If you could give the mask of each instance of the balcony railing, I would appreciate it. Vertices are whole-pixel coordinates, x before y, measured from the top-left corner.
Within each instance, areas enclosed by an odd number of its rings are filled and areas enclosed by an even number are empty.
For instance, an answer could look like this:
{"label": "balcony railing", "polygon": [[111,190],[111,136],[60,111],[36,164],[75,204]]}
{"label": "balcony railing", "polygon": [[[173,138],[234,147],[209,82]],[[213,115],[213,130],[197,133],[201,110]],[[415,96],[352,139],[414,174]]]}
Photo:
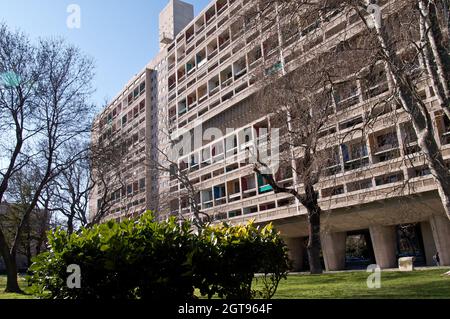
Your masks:
{"label": "balcony railing", "polygon": [[216,86],[216,87],[211,90],[210,89],[209,96],[213,96],[215,94],[219,91],[219,86]]}
{"label": "balcony railing", "polygon": [[205,24],[204,24],[196,30],[196,35],[200,34],[205,28]]}
{"label": "balcony railing", "polygon": [[229,37],[228,39],[221,44],[220,43],[219,50],[223,50],[227,47],[228,47],[231,42]]}
{"label": "balcony railing", "polygon": [[204,93],[206,94],[201,97],[199,97],[198,102],[200,104],[206,100],[208,96],[208,94]]}
{"label": "balcony railing", "polygon": [[217,16],[219,16],[228,8],[228,4],[225,4],[224,6],[220,8],[217,12]]}
{"label": "balcony railing", "polygon": [[187,109],[185,106],[184,108],[178,111],[178,115],[180,116],[185,114],[186,112],[187,114]]}
{"label": "balcony railing", "polygon": [[198,68],[194,66],[195,67],[193,67],[187,71],[187,75],[190,75]]}
{"label": "balcony railing", "polygon": [[243,76],[247,73],[247,69],[245,67],[236,73],[234,79],[235,77],[235,81],[236,80],[242,77]]}
{"label": "balcony railing", "polygon": [[379,145],[378,145],[374,153],[374,155],[378,155],[378,154],[394,150],[398,148],[399,147],[397,143],[385,143],[387,144]]}
{"label": "balcony railing", "polygon": [[196,101],[192,103],[189,105],[189,110],[191,110],[197,106],[197,102]]}
{"label": "balcony railing", "polygon": [[230,77],[227,79],[223,82],[222,81],[221,87],[224,88],[230,85],[233,80],[233,79],[234,78]]}
{"label": "balcony railing", "polygon": [[187,44],[191,42],[194,38],[195,34],[190,35],[192,36],[188,36],[190,37],[186,39],[186,42]]}
{"label": "balcony railing", "polygon": [[216,56],[218,52],[218,48],[215,48],[213,52],[208,55],[208,60],[210,60],[215,56]]}
{"label": "balcony railing", "polygon": [[352,95],[348,97],[337,102],[336,105],[338,111],[343,110],[347,108],[357,104],[360,102],[359,97],[360,96],[359,92],[357,92]]}
{"label": "balcony railing", "polygon": [[205,59],[201,60],[201,61],[197,63],[197,67],[198,69],[200,68],[207,63],[207,59]]}

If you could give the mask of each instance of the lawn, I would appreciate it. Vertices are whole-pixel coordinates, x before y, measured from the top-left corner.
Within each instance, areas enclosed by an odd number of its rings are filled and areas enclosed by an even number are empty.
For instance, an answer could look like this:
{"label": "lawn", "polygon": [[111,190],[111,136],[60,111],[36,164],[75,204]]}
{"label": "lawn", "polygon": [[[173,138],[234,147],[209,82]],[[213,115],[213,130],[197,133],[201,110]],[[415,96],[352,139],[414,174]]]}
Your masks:
{"label": "lawn", "polygon": [[[4,292],[6,285],[6,276],[4,276],[0,275],[0,299],[31,299],[34,297],[28,294],[23,295],[19,294],[7,293]],[[29,289],[26,280],[24,277],[20,276],[19,279],[19,286],[22,288],[20,289],[24,290],[26,294]]]}
{"label": "lawn", "polygon": [[386,271],[381,273],[381,288],[377,289],[369,289],[367,286],[367,279],[370,274],[363,271],[355,272],[346,272],[327,274],[318,276],[306,275],[290,275],[287,280],[283,280],[280,285],[274,298],[286,299],[329,298],[336,298],[340,299],[349,298],[387,298],[391,299],[410,298],[450,298],[450,276],[441,276],[448,270],[440,269],[434,269],[430,270],[423,270],[411,272],[402,272]]}
{"label": "lawn", "polygon": [[[313,276],[308,274],[290,275],[287,280],[282,281],[275,296],[276,299],[301,299],[316,298],[320,299],[327,298],[387,298],[391,299],[408,298],[446,298],[450,299],[450,276],[443,276],[441,275],[450,269],[433,269],[429,270],[420,270],[412,272],[402,272],[386,271],[381,273],[381,288],[377,289],[369,289],[366,284],[369,273],[362,271],[334,273]],[[0,299],[28,299],[33,297],[29,295],[5,294],[6,276],[0,276]],[[19,280],[22,289],[29,291],[25,280],[22,276]]]}

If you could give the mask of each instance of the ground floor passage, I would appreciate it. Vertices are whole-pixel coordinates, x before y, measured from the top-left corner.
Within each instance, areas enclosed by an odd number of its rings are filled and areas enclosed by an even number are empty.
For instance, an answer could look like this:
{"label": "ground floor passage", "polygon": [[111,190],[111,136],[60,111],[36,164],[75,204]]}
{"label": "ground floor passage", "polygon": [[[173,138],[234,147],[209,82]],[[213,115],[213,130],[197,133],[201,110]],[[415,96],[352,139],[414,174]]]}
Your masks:
{"label": "ground floor passage", "polygon": [[[346,208],[322,215],[321,236],[323,266],[328,271],[366,268],[370,264],[376,264],[383,268],[397,268],[399,257],[414,257],[415,266],[437,266],[436,252],[439,256],[440,266],[450,266],[450,222],[444,213],[439,199],[429,194],[419,197],[396,199],[364,206]],[[293,264],[293,271],[307,271],[309,267],[307,255],[308,227],[306,216],[299,216],[292,218],[278,221],[274,221],[275,226],[279,229],[289,250],[289,254]]]}

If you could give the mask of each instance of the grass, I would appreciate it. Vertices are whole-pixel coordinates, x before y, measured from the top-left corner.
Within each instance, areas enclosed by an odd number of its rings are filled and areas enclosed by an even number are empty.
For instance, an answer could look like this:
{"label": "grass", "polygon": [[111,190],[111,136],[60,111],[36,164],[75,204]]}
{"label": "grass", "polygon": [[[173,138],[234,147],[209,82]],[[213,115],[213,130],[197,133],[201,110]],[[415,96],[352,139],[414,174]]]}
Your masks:
{"label": "grass", "polygon": [[[363,271],[332,273],[333,274],[313,275],[304,274],[298,275],[290,275],[287,280],[282,280],[275,296],[276,299],[310,299],[315,298],[319,299],[332,298],[342,299],[353,298],[386,298],[390,299],[417,298],[421,299],[432,298],[443,298],[450,299],[450,276],[441,276],[450,269],[431,269],[427,270],[419,270],[412,272],[407,272],[385,271],[381,273],[381,289],[369,289],[366,284],[369,274]],[[6,284],[6,276],[0,276],[0,299],[30,299],[34,297],[30,295],[6,294],[4,292]],[[19,277],[19,286],[26,292],[30,292],[24,277]],[[258,289],[258,284],[254,287]]]}
{"label": "grass", "polygon": [[26,281],[25,277],[21,276],[19,276],[19,285],[21,289],[25,292],[25,294],[5,293],[4,291],[6,287],[6,276],[0,275],[0,299],[31,299],[35,298],[33,296],[29,294],[29,290],[30,290]]}
{"label": "grass", "polygon": [[412,272],[408,272],[386,271],[381,273],[381,288],[377,289],[369,289],[367,286],[367,279],[370,274],[363,271],[353,272],[344,272],[319,275],[290,275],[287,280],[281,282],[274,298],[285,299],[310,299],[314,298],[323,299],[329,298],[346,299],[350,298],[365,299],[377,298],[390,299],[406,299],[417,298],[421,299],[434,298],[443,298],[450,299],[450,276],[441,276],[449,269],[433,269],[431,270],[419,270]]}

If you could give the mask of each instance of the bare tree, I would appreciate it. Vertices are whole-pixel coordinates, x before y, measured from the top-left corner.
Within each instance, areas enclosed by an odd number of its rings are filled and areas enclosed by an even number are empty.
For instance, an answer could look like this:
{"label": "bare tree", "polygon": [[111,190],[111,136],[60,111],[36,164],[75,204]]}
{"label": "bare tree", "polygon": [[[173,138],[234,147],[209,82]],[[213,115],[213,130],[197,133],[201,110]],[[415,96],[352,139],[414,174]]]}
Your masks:
{"label": "bare tree", "polygon": [[[443,39],[436,41],[436,33],[440,39],[443,33],[438,21],[436,9],[437,2],[428,2],[429,8],[425,7],[425,1],[402,1],[384,8],[384,16],[383,23],[371,23],[374,27],[369,32],[378,39],[378,59],[383,61],[390,77],[393,94],[403,109],[408,113],[414,128],[419,146],[424,156],[436,183],[443,207],[450,220],[450,174],[444,160],[441,149],[435,135],[432,110],[424,102],[420,94],[415,75],[411,73],[401,52],[413,47],[426,71],[426,76],[430,78],[434,91],[437,95],[442,110],[448,117],[448,70],[444,69],[448,66],[448,50],[443,47]],[[358,14],[365,24],[369,25],[367,18],[359,9]],[[436,43],[440,43],[439,49]]]}
{"label": "bare tree", "polygon": [[[199,190],[195,185],[190,178],[189,171],[187,163],[178,161],[177,157],[171,156],[175,147],[176,142],[172,140],[163,148],[157,148],[158,155],[156,159],[150,160],[149,164],[151,171],[155,174],[166,176],[168,177],[170,181],[177,181],[182,189],[173,193],[169,189],[160,200],[159,207],[161,212],[166,212],[166,216],[171,215],[173,211],[177,211],[177,217],[182,220],[186,219],[183,212],[179,213],[178,207],[173,207],[173,202],[178,206],[179,201],[185,200],[193,215],[193,223],[200,231],[204,226],[212,221],[210,216],[206,213],[202,211],[201,207]],[[160,134],[167,134],[165,131]]]}
{"label": "bare tree", "polygon": [[[289,30],[294,34],[294,40],[303,37],[307,48],[324,40],[320,33],[325,31],[329,20],[337,15],[346,16],[352,24],[360,21],[365,28],[359,28],[359,33],[366,39],[358,49],[367,53],[365,66],[371,68],[383,64],[389,79],[390,100],[397,102],[410,118],[421,150],[435,180],[446,215],[450,218],[450,175],[444,161],[439,143],[436,139],[433,110],[425,104],[420,93],[420,82],[429,81],[437,98],[442,113],[449,119],[449,90],[449,28],[448,1],[414,1],[410,0],[388,1],[382,5],[375,1],[360,1],[356,0],[340,1],[268,0],[259,0],[256,16],[262,20],[272,19],[273,24],[280,19],[273,12],[279,12],[283,16],[282,21],[285,25],[284,29]],[[343,28],[341,34],[348,34],[347,28]],[[320,34],[316,39],[313,34]],[[277,11],[272,9],[278,7]]]}
{"label": "bare tree", "polygon": [[25,36],[9,32],[4,25],[0,29],[1,36],[0,73],[15,74],[1,89],[0,107],[2,111],[1,125],[2,133],[12,137],[9,142],[13,149],[3,158],[7,168],[1,170],[2,176],[0,191],[0,200],[3,201],[12,176],[25,166],[39,172],[39,180],[33,190],[32,198],[20,221],[11,244],[6,241],[2,230],[0,227],[0,250],[7,269],[7,292],[21,292],[17,282],[17,270],[15,258],[20,240],[20,236],[24,229],[28,218],[37,205],[46,186],[80,156],[78,152],[69,156],[63,154],[64,146],[81,135],[89,132],[89,115],[93,107],[87,102],[92,92],[91,86],[93,65],[91,60],[83,56],[77,49],[66,44],[61,40],[40,41],[35,47],[30,46]]}
{"label": "bare tree", "polygon": [[[71,235],[78,226],[88,226],[89,222],[88,209],[88,203],[89,195],[95,184],[92,182],[88,148],[86,148],[79,159],[73,162],[49,185],[50,195],[49,197],[51,205],[49,209],[53,212],[62,214],[67,219],[67,232]],[[66,151],[69,154],[73,153],[78,145],[70,145]]]}
{"label": "bare tree", "polygon": [[50,213],[45,206],[37,205],[27,218],[23,221],[23,217],[29,206],[33,198],[34,189],[40,177],[38,171],[30,171],[25,168],[13,176],[7,196],[11,203],[7,205],[8,209],[0,218],[0,224],[9,243],[11,244],[15,237],[17,229],[22,221],[24,224],[23,230],[18,241],[17,254],[22,257],[26,257],[26,263],[27,267],[31,265],[31,258],[39,253],[45,245],[46,233],[49,229],[50,223]]}
{"label": "bare tree", "polygon": [[[35,50],[23,34],[10,32],[3,23],[0,27],[0,72],[2,79],[0,86],[0,128],[3,138],[1,144],[1,164],[0,175],[1,179],[0,188],[0,202],[4,202],[10,181],[29,161],[29,156],[23,152],[25,146],[40,130],[40,126],[33,123],[35,93],[33,87],[43,74],[42,70],[35,61]],[[0,227],[0,251],[9,274],[6,291],[20,291],[17,282],[16,266],[15,262],[14,251],[9,249],[9,244],[4,233]]]}

